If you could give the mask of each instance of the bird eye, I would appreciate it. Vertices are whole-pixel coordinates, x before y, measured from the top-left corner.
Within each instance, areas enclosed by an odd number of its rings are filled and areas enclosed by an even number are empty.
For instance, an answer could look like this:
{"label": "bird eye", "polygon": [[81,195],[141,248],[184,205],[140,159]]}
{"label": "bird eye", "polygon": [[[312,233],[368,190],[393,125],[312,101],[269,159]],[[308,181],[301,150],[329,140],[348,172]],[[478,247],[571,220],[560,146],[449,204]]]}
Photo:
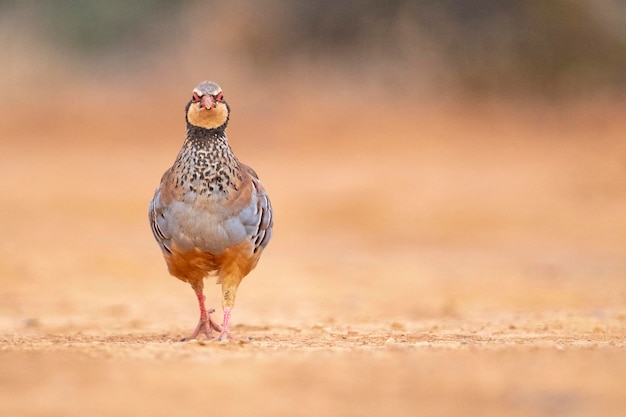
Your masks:
{"label": "bird eye", "polygon": [[194,92],[192,98],[192,102],[194,102],[195,103],[200,101],[200,98],[198,94]]}
{"label": "bird eye", "polygon": [[216,100],[222,102],[224,100],[223,93],[220,92],[216,97]]}

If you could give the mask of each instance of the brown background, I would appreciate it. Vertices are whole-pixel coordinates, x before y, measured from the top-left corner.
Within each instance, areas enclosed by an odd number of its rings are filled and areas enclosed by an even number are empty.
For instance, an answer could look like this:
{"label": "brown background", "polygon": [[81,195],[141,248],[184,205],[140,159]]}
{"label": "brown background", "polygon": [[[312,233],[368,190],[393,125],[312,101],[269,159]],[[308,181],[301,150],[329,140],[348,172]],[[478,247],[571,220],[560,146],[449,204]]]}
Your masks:
{"label": "brown background", "polygon": [[[13,24],[0,35],[13,42],[2,74],[0,178],[0,414],[22,416],[227,414],[232,415],[444,415],[621,416],[625,413],[626,337],[626,117],[621,84],[610,82],[585,91],[571,87],[549,95],[490,87],[478,94],[459,77],[451,84],[422,71],[384,80],[382,68],[351,67],[333,57],[284,59],[258,45],[246,56],[215,47],[199,57],[192,52],[239,13],[224,7],[213,31],[201,25],[208,12],[197,4],[178,17],[190,31],[174,32],[186,42],[158,43],[168,59],[145,58],[139,66],[108,50],[93,57],[62,52],[17,26],[32,9],[11,9]],[[233,315],[234,332],[248,342],[177,342],[197,324],[197,308],[191,288],[169,276],[147,222],[147,205],[163,171],[172,163],[184,137],[183,108],[194,85],[207,77],[220,83],[233,110],[228,136],[238,156],[260,174],[275,207],[275,235],[256,270],[242,283]],[[208,284],[208,304],[219,308],[219,288]],[[221,36],[240,52],[250,40]],[[257,72],[249,63],[261,56],[274,57]]]}

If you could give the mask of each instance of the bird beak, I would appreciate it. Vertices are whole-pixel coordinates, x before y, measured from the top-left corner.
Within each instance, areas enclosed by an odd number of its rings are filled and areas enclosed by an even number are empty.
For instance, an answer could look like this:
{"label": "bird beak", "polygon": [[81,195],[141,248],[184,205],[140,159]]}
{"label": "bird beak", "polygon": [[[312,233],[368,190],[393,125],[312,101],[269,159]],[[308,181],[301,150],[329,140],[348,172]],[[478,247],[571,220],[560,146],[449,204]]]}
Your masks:
{"label": "bird beak", "polygon": [[201,108],[205,108],[209,110],[216,107],[216,103],[214,97],[210,95],[206,95],[201,98],[200,105]]}

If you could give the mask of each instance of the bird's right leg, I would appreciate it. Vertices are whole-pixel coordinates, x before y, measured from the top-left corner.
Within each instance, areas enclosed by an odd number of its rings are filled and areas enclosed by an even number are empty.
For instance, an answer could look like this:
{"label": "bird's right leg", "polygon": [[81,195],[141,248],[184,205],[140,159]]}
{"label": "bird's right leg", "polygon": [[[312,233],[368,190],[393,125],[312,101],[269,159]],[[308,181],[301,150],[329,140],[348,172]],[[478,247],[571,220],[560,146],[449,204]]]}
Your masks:
{"label": "bird's right leg", "polygon": [[221,327],[211,318],[210,314],[216,311],[213,309],[206,310],[205,306],[205,297],[203,293],[203,286],[201,281],[200,284],[192,285],[196,294],[200,311],[200,319],[194,331],[187,337],[180,340],[185,341],[196,339],[199,334],[204,334],[208,339],[212,339],[212,329],[220,332],[222,331]]}

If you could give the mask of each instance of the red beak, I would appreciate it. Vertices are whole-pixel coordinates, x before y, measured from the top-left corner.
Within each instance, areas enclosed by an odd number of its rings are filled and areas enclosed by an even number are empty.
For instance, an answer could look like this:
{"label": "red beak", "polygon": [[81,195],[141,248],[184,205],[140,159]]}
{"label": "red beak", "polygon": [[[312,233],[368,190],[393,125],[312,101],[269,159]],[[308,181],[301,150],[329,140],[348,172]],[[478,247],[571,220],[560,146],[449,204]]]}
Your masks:
{"label": "red beak", "polygon": [[216,103],[214,97],[210,95],[206,95],[201,98],[200,105],[201,108],[205,108],[209,110],[216,107]]}

